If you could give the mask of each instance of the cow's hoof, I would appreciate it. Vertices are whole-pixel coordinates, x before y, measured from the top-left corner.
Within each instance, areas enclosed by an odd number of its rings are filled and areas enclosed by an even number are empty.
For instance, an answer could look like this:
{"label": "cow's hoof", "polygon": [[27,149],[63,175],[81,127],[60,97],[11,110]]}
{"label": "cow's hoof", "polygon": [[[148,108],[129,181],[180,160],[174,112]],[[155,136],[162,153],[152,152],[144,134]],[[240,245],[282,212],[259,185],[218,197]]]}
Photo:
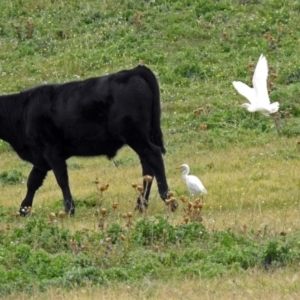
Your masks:
{"label": "cow's hoof", "polygon": [[20,215],[20,216],[24,216],[24,217],[30,213],[31,213],[32,210],[31,207],[20,207],[19,211]]}
{"label": "cow's hoof", "polygon": [[145,212],[147,210],[148,206],[148,201],[144,200],[143,203],[139,198],[137,201],[137,204],[135,208],[135,211],[139,211],[141,213]]}
{"label": "cow's hoof", "polygon": [[70,216],[74,216],[75,214],[75,208],[71,208],[73,209],[65,209],[66,214]]}
{"label": "cow's hoof", "polygon": [[167,205],[169,211],[173,212],[176,211],[177,207],[178,209],[178,203],[176,199],[174,198],[171,198],[164,200],[166,205]]}
{"label": "cow's hoof", "polygon": [[176,211],[178,207],[178,203],[179,202],[175,201],[171,203],[170,207],[172,212]]}
{"label": "cow's hoof", "polygon": [[73,200],[71,201],[70,199],[69,201],[65,201],[64,204],[65,209],[65,213],[70,216],[74,216],[75,212],[75,204]]}

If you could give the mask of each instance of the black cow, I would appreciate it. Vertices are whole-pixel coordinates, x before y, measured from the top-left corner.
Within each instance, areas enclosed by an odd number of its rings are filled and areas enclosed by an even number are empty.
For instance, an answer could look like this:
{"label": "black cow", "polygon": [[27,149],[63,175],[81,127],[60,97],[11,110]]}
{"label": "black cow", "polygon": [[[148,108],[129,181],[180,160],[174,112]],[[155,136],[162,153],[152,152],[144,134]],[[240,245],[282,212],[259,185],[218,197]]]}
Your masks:
{"label": "black cow", "polygon": [[[27,193],[21,204],[20,212],[24,214],[24,207],[31,207],[35,193],[42,184],[49,170],[53,170],[58,184],[62,191],[66,213],[74,214],[75,206],[69,187],[66,159],[72,156],[89,156],[106,155],[109,159],[113,158],[122,146],[129,145],[138,155],[141,162],[143,175],[150,175],[156,178],[160,196],[164,201],[167,197],[168,188],[162,155],[165,151],[160,124],[160,100],[158,83],[150,68],[139,66],[133,69],[121,71],[117,73],[101,77],[61,84],[48,84],[35,87],[17,94],[5,95],[0,97],[0,138],[8,142],[22,159],[34,164],[27,182]],[[151,186],[150,185],[144,195],[147,202]]]}

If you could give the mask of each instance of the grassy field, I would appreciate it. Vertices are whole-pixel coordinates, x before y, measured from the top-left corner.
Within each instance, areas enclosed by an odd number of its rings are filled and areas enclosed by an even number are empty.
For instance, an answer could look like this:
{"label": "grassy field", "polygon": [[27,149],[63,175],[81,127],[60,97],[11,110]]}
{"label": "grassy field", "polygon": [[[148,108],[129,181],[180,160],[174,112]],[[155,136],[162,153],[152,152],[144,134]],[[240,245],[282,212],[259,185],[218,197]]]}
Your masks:
{"label": "grassy field", "polygon": [[[138,158],[132,150],[126,147],[120,151],[115,159],[117,165],[103,157],[93,158],[72,158],[68,160],[70,184],[77,206],[76,216],[60,218],[58,213],[63,209],[62,196],[51,172],[35,198],[32,214],[25,218],[19,218],[16,213],[26,191],[26,178],[31,168],[29,164],[19,159],[6,143],[0,142],[0,296],[9,299],[200,299],[254,299],[297,299],[300,295],[300,288],[298,271],[300,260],[300,175],[300,147],[299,143],[300,100],[299,29],[300,5],[297,1],[269,0],[172,1],[156,0],[142,1],[21,0],[0,2],[0,92],[4,95],[46,82],[63,82],[97,76],[136,66],[141,59],[156,73],[161,87],[162,125],[167,153],[164,157],[168,182],[180,205],[176,213],[170,213],[167,206],[160,200],[155,183],[152,189],[150,204],[146,216],[133,211],[138,193],[131,187],[132,183],[142,184],[141,170]],[[237,80],[250,84],[254,68],[261,52],[268,58],[270,99],[280,103],[280,129],[276,129],[273,119],[250,113],[237,107],[246,100],[236,93],[230,82]],[[188,192],[176,167],[184,162],[190,165],[192,174],[199,176],[208,191],[203,200],[203,208],[196,216],[194,221],[187,204],[180,201],[181,196],[189,197]],[[109,189],[100,196],[94,182],[97,177],[101,184],[109,184]]]}

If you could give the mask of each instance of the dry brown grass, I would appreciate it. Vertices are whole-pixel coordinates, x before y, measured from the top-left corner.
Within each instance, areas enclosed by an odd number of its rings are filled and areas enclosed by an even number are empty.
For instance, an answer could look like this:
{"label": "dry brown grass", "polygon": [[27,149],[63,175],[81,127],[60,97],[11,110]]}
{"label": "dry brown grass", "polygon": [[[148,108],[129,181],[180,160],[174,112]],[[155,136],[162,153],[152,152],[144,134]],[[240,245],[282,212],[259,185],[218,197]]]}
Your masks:
{"label": "dry brown grass", "polygon": [[[299,179],[300,162],[296,159],[284,159],[283,153],[288,149],[291,153],[299,151],[296,139],[279,138],[261,147],[241,148],[235,147],[231,149],[211,151],[198,151],[191,145],[187,148],[182,148],[174,155],[166,155],[165,160],[168,181],[171,188],[178,198],[182,195],[188,196],[187,190],[181,179],[181,173],[174,168],[181,163],[188,163],[191,168],[191,173],[200,177],[208,191],[208,195],[204,196],[204,207],[203,212],[204,222],[208,229],[215,230],[219,229],[246,230],[250,228],[261,230],[267,225],[269,231],[279,232],[297,230],[300,224]],[[131,185],[134,182],[141,184],[140,164],[137,157],[131,149],[125,147],[116,158],[121,162],[117,168],[113,163],[104,158],[71,158],[68,162],[70,166],[69,173],[71,189],[75,198],[82,199],[92,196],[97,197],[94,181],[96,177],[104,184],[109,183],[109,189],[104,192],[104,207],[110,209],[113,202],[119,203],[118,212],[134,211],[136,194]],[[42,207],[47,207],[62,197],[52,172],[50,172],[44,183],[37,193],[33,207],[36,212]],[[18,208],[26,190],[26,184],[22,185],[0,187],[1,191],[0,205]],[[18,169],[26,176],[30,170],[30,165],[24,163],[13,153],[6,153],[1,155],[1,164],[2,170]],[[158,196],[156,184],[154,183],[152,190],[148,215],[165,214],[167,209]],[[82,212],[78,207],[76,218],[71,222],[86,227],[95,226],[94,219],[87,216],[86,214],[94,215],[94,210]],[[182,203],[177,212],[170,217],[175,222],[182,222]],[[196,153],[191,158],[188,152]],[[71,166],[75,165],[81,167],[78,169]]]}

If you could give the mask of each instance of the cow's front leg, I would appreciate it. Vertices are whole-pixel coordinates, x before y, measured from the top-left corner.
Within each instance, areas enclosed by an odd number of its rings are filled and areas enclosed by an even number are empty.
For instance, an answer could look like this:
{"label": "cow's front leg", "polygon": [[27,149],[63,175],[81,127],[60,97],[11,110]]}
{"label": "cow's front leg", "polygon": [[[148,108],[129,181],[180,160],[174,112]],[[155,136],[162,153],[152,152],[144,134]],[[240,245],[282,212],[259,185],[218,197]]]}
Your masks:
{"label": "cow's front leg", "polygon": [[68,174],[66,161],[58,154],[50,149],[45,153],[45,157],[52,169],[54,173],[56,180],[62,191],[64,201],[64,205],[66,213],[73,215],[75,212],[75,204],[72,197],[69,186]]}
{"label": "cow's front leg", "polygon": [[28,212],[28,207],[32,207],[33,201],[34,196],[39,187],[42,185],[48,171],[43,169],[40,169],[34,166],[33,167],[29,175],[27,182],[27,192],[25,197],[21,204],[20,211],[19,211],[21,215],[25,216]]}

